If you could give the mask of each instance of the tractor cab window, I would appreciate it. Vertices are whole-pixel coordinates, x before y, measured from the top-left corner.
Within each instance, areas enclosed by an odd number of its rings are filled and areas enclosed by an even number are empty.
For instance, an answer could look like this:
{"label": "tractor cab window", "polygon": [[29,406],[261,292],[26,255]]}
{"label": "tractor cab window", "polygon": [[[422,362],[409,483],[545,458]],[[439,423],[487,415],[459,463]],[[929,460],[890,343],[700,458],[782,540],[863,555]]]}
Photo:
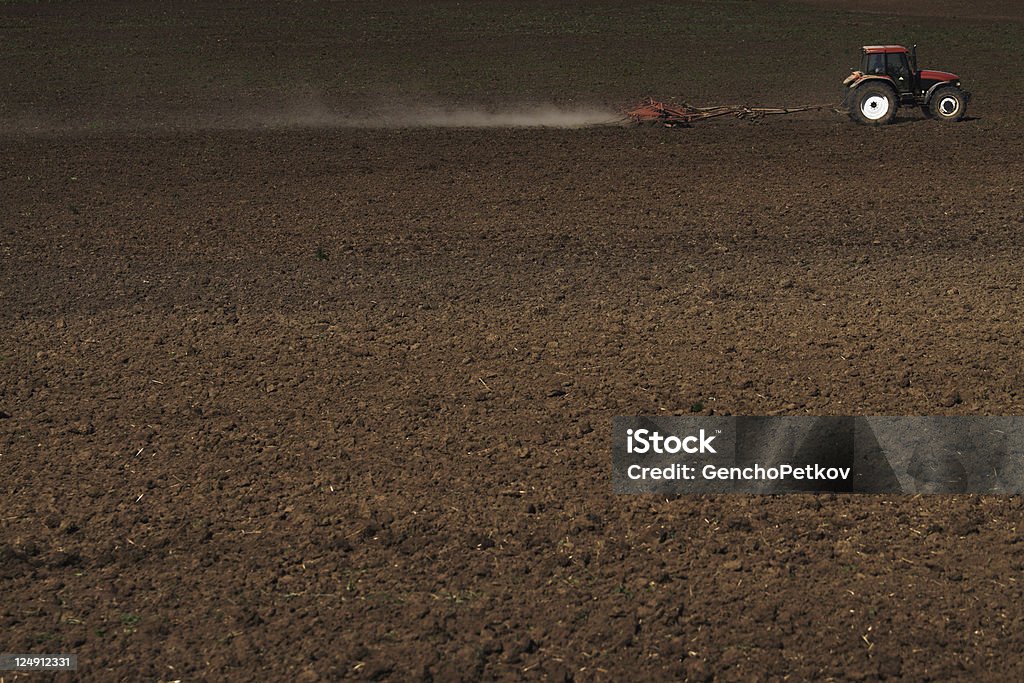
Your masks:
{"label": "tractor cab window", "polygon": [[862,71],[866,74],[879,75],[884,75],[886,72],[885,55],[880,53],[864,54]]}
{"label": "tractor cab window", "polygon": [[906,54],[900,53],[892,53],[887,55],[887,71],[890,76],[895,79],[906,79],[910,72],[908,59]]}

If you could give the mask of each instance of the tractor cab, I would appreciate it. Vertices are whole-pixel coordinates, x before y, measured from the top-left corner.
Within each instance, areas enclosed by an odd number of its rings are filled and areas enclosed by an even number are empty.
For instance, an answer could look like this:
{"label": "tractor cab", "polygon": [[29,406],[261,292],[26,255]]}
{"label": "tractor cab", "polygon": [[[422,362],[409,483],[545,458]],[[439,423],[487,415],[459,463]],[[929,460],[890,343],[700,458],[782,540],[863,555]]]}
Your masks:
{"label": "tractor cab", "polygon": [[890,45],[886,46],[866,46],[862,48],[861,70],[864,74],[889,77],[900,95],[911,95],[914,91],[916,72],[916,57],[911,59],[912,53],[902,46]]}

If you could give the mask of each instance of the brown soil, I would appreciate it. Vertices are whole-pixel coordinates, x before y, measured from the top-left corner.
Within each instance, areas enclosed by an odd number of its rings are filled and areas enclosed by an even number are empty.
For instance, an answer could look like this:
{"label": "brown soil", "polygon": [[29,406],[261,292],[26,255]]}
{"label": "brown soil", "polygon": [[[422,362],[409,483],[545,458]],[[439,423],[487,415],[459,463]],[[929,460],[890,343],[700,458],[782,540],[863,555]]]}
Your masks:
{"label": "brown soil", "polygon": [[895,4],[889,0],[796,0],[801,3],[825,9],[835,9],[844,10],[854,13],[872,13],[891,16],[938,17],[956,20],[976,20],[1019,21],[1024,20],[1024,7],[1017,3],[1004,0],[903,0]]}
{"label": "brown soil", "polygon": [[[0,562],[0,651],[78,653],[82,680],[518,678],[552,680],[836,678],[1001,679],[1020,676],[1024,543],[1017,497],[626,497],[611,494],[610,418],[635,414],[1022,414],[1021,352],[1024,142],[1006,91],[975,89],[974,119],[948,127],[908,113],[894,126],[872,131],[822,112],[754,124],[726,121],[681,131],[614,127],[574,130],[205,129],[195,121],[228,114],[199,100],[189,130],[154,124],[167,101],[194,96],[192,76],[169,82],[162,97],[141,67],[125,91],[155,93],[130,112],[115,108],[101,79],[78,86],[25,39],[5,109],[0,166]],[[67,19],[53,5],[3,4],[6,25],[34,25],[33,35],[61,36]],[[100,4],[84,14],[83,56],[114,59],[113,10]],[[667,73],[654,72],[655,93],[599,69],[576,84],[609,83],[597,104],[676,92]],[[974,74],[1007,74],[1006,53],[956,45]],[[835,28],[833,14],[783,7],[848,39],[852,62],[863,27]],[[101,126],[76,126],[74,102],[106,102]],[[245,14],[234,43],[262,46],[266,25]],[[205,18],[174,25],[184,40],[205,40]],[[738,71],[700,91],[724,93],[747,76]],[[396,4],[381,17],[415,17],[419,3]],[[784,90],[813,101],[826,90],[789,83]],[[923,23],[940,54],[946,23]],[[482,50],[481,39],[461,31],[451,44]],[[1019,40],[1019,29],[1001,27],[993,40]],[[644,3],[609,3],[647,17]],[[366,44],[357,64],[371,65],[374,46]],[[444,59],[417,43],[428,66]],[[352,111],[373,110],[357,91]],[[561,83],[547,79],[537,92],[554,93]],[[26,124],[45,110],[47,126]]]}

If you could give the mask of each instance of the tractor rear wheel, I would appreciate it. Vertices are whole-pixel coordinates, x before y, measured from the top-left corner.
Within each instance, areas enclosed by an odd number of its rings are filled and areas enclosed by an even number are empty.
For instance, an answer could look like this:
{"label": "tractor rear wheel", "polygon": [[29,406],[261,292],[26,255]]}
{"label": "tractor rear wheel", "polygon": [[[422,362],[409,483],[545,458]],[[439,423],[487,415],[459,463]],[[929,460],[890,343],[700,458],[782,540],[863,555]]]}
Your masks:
{"label": "tractor rear wheel", "polygon": [[941,121],[955,122],[962,120],[966,112],[967,99],[964,93],[960,88],[953,86],[944,86],[937,89],[933,94],[928,104],[929,111],[932,117]]}
{"label": "tractor rear wheel", "polygon": [[894,90],[889,86],[878,83],[867,83],[857,88],[853,94],[850,112],[851,116],[856,122],[868,125],[884,125],[892,122],[895,117],[897,103]]}

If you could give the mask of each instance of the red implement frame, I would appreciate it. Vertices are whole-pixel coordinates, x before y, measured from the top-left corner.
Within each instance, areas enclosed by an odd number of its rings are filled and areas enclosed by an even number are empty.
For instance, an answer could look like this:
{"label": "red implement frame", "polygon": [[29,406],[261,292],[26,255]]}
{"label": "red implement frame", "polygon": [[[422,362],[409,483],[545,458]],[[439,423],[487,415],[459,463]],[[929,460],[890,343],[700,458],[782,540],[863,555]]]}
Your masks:
{"label": "red implement frame", "polygon": [[793,113],[831,108],[831,105],[813,105],[790,108],[760,108],[738,105],[697,108],[687,104],[666,104],[649,98],[645,103],[626,113],[629,118],[639,124],[658,124],[668,126],[688,126],[695,122],[708,119],[729,115],[742,119],[756,119],[766,116]]}

